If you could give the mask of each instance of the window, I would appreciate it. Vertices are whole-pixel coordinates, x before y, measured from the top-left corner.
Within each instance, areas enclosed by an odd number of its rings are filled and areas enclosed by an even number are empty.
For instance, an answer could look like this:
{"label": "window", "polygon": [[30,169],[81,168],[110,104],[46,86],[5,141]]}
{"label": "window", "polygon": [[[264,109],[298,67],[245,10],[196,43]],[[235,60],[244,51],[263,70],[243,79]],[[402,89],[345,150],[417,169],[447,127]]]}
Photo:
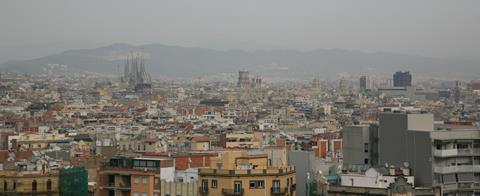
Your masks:
{"label": "window", "polygon": [[147,184],[147,177],[143,177],[143,184]]}
{"label": "window", "polygon": [[202,180],[202,191],[204,192],[208,192],[208,180]]}
{"label": "window", "polygon": [[142,196],[148,196],[146,192],[144,192],[143,191]]}
{"label": "window", "polygon": [[135,192],[134,193],[133,195],[135,196],[139,196],[139,193]]}
{"label": "window", "polygon": [[364,143],[364,152],[367,153],[369,152],[369,144],[368,143]]}
{"label": "window", "polygon": [[234,193],[241,193],[243,192],[242,187],[242,182],[240,181],[234,181]]}
{"label": "window", "polygon": [[33,180],[32,185],[32,190],[33,192],[37,191],[37,181],[35,180]]}
{"label": "window", "polygon": [[368,159],[364,159],[364,164],[368,164],[369,160]]}
{"label": "window", "polygon": [[469,145],[466,143],[458,143],[457,146],[458,149],[465,149],[469,148]]}
{"label": "window", "polygon": [[281,192],[280,191],[280,181],[278,180],[273,180],[272,183],[272,192],[277,193]]}
{"label": "window", "polygon": [[252,189],[263,189],[264,187],[264,181],[262,180],[253,180],[249,181],[249,188]]}
{"label": "window", "polygon": [[49,178],[47,181],[46,187],[47,185],[47,191],[51,191],[52,187],[52,182]]}
{"label": "window", "polygon": [[147,167],[155,167],[155,161],[148,161],[147,163]]}
{"label": "window", "polygon": [[278,180],[273,180],[272,182],[272,186],[275,187],[280,187],[280,181]]}
{"label": "window", "polygon": [[13,183],[13,190],[16,190],[16,185],[17,185],[15,180]]}
{"label": "window", "polygon": [[8,184],[6,180],[4,180],[4,191],[7,191],[8,187]]}
{"label": "window", "polygon": [[262,180],[263,181],[258,181],[257,186],[258,188],[263,189],[264,187],[264,181]]}
{"label": "window", "polygon": [[213,179],[211,182],[211,187],[213,188],[217,188],[218,184],[217,180]]}
{"label": "window", "polygon": [[134,184],[138,184],[139,182],[139,177],[135,176],[137,177],[134,177]]}
{"label": "window", "polygon": [[145,167],[146,165],[146,161],[142,160],[135,160],[134,163],[134,167]]}

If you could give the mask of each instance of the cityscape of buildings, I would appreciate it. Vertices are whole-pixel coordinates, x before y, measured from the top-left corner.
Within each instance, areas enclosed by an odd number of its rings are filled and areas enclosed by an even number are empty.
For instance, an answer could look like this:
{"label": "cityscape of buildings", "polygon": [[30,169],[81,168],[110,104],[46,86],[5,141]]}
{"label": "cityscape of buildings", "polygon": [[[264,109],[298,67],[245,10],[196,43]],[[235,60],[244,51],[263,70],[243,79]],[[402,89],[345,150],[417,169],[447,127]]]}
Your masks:
{"label": "cityscape of buildings", "polygon": [[264,81],[260,75],[253,75],[251,71],[239,71],[236,82],[161,81],[150,78],[141,55],[132,55],[125,60],[124,73],[116,78],[84,75],[27,75],[3,71],[0,81],[0,180],[0,195],[65,195],[132,196],[275,195],[279,196],[362,195],[480,195],[480,81],[443,81],[415,82],[414,72],[395,72],[392,78],[385,81],[375,81],[375,77],[365,75],[355,79],[342,77],[335,83],[325,82],[318,78],[311,78],[311,82],[274,83]]}

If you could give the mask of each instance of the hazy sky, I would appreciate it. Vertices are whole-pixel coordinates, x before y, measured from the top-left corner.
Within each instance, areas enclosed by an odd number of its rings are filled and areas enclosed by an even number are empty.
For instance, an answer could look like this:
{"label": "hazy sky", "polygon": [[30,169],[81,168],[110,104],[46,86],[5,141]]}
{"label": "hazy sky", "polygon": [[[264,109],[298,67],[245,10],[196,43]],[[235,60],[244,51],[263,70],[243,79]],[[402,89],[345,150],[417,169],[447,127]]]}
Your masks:
{"label": "hazy sky", "polygon": [[396,1],[380,0],[376,1],[360,0],[334,0],[330,1],[316,0],[195,0],[188,1],[178,0],[165,1],[161,0],[144,1],[120,0],[54,0],[29,1],[13,0],[2,2],[0,6],[0,61],[18,58],[29,58],[61,51],[68,48],[80,48],[100,46],[118,42],[136,44],[160,43],[169,45],[244,48],[292,48],[297,49],[334,48],[353,49],[373,52],[377,51],[423,55],[437,57],[455,57],[459,56],[480,59],[480,0],[404,0]]}

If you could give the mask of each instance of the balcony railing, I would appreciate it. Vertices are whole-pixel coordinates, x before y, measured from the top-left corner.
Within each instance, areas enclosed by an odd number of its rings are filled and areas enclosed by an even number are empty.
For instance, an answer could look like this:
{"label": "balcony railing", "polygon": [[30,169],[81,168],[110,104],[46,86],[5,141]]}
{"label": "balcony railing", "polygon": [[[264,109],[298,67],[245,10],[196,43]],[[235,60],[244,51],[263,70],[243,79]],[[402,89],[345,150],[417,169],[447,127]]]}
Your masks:
{"label": "balcony railing", "polygon": [[13,190],[11,191],[6,191],[0,192],[0,196],[4,196],[19,195],[58,195],[59,191],[55,190],[39,191],[19,191]]}
{"label": "balcony railing", "polygon": [[242,188],[240,189],[236,189],[238,190],[232,189],[222,189],[222,194],[225,196],[242,196],[244,193],[244,189]]}
{"label": "balcony railing", "polygon": [[208,187],[199,187],[199,191],[198,191],[200,195],[208,195],[209,192]]}
{"label": "balcony railing", "polygon": [[458,189],[458,185],[455,183],[453,184],[446,184],[442,186],[443,190],[447,191],[454,190]]}
{"label": "balcony railing", "polygon": [[480,183],[455,183],[451,184],[446,184],[442,186],[443,190],[447,191],[462,190],[466,190],[479,189],[480,187]]}
{"label": "balcony railing", "polygon": [[457,156],[458,152],[457,149],[445,149],[441,150],[435,149],[434,152],[434,156],[439,157],[440,157]]}
{"label": "balcony railing", "polygon": [[271,195],[274,196],[280,196],[284,195],[288,192],[288,188],[284,187],[286,188],[275,187],[271,187]]}
{"label": "balcony railing", "polygon": [[464,149],[444,149],[440,150],[436,149],[434,151],[434,156],[438,157],[442,157],[461,156],[469,156],[480,155],[480,148],[468,148]]}
{"label": "balcony railing", "polygon": [[229,176],[240,176],[261,175],[280,175],[291,174],[295,173],[295,167],[293,166],[287,166],[285,167],[270,167],[266,169],[260,169],[232,170],[222,169],[204,168],[200,168],[199,171],[199,175],[208,175]]}
{"label": "balcony railing", "polygon": [[122,183],[116,184],[112,182],[109,182],[109,183],[103,186],[102,187],[102,188],[107,189],[115,189],[126,190],[130,190],[131,188],[131,184],[126,184]]}
{"label": "balcony railing", "polygon": [[474,183],[473,186],[474,189],[480,189],[480,183]]}
{"label": "balcony railing", "polygon": [[438,166],[434,168],[434,172],[437,173],[445,174],[446,173],[465,173],[476,172],[480,172],[480,165],[458,165],[456,166],[450,166],[440,167]]}

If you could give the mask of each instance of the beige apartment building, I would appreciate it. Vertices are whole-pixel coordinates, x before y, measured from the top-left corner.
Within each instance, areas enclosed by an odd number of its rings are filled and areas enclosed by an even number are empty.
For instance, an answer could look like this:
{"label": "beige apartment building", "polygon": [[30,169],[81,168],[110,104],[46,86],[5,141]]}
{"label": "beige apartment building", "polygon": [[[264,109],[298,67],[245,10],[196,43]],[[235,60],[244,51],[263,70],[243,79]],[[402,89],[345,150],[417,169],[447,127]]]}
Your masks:
{"label": "beige apartment building", "polygon": [[223,195],[227,196],[256,195],[262,195],[295,196],[296,181],[295,176],[295,170],[294,166],[270,166],[267,155],[247,155],[247,151],[227,151],[220,154],[220,156],[212,160],[209,168],[199,168],[199,195]]}

